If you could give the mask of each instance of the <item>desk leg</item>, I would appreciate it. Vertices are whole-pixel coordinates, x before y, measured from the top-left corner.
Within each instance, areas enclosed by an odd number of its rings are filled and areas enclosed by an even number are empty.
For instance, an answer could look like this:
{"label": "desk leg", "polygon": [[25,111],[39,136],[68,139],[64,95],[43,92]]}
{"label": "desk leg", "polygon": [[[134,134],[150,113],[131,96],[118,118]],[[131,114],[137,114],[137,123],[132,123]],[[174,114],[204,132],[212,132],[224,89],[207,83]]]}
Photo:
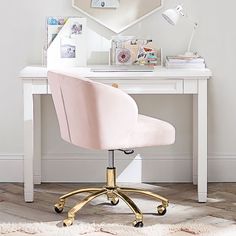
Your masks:
{"label": "desk leg", "polygon": [[33,164],[34,170],[34,175],[33,180],[34,178],[34,184],[41,184],[41,95],[35,95],[33,96],[34,120],[34,162],[34,166]]}
{"label": "desk leg", "polygon": [[207,200],[207,80],[199,80],[198,83],[198,122],[197,120],[198,126],[197,142],[198,166],[197,170],[198,172],[198,201],[201,202],[206,202]]}
{"label": "desk leg", "polygon": [[193,184],[196,185],[197,185],[198,181],[198,165],[197,167],[198,161],[198,95],[193,95]]}
{"label": "desk leg", "polygon": [[23,88],[24,90],[24,143],[24,198],[26,202],[33,202],[33,188],[34,190],[33,181],[33,155],[34,157],[33,148],[34,141],[33,124],[33,120],[34,116],[33,111],[33,106],[32,81],[31,81],[24,82]]}

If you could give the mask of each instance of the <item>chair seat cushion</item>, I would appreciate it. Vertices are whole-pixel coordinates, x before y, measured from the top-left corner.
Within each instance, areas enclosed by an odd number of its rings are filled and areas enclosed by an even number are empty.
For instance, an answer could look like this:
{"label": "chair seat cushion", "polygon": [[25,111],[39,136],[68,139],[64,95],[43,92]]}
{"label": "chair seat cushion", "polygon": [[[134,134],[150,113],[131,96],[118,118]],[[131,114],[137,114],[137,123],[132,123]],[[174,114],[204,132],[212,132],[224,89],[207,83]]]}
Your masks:
{"label": "chair seat cushion", "polygon": [[124,149],[125,148],[145,147],[150,146],[169,145],[174,143],[175,139],[175,129],[172,125],[167,122],[161,120],[146,116],[142,115],[138,115],[138,120],[137,124],[135,128],[129,137],[126,141]]}

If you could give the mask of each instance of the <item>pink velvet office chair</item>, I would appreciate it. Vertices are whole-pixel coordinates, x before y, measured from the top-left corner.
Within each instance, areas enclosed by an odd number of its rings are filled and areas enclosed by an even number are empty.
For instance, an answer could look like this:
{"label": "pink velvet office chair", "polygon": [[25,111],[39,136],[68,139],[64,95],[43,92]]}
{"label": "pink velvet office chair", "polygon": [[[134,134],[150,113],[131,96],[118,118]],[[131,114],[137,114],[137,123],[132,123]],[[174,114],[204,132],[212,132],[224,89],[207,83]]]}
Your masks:
{"label": "pink velvet office chair", "polygon": [[72,225],[76,214],[82,207],[95,198],[101,195],[105,194],[112,205],[117,205],[120,198],[126,203],[135,214],[135,219],[133,223],[135,227],[143,227],[143,216],[141,211],[129,197],[124,193],[133,192],[150,196],[162,202],[157,208],[158,214],[165,215],[168,204],[167,199],[151,192],[139,189],[118,187],[116,184],[116,170],[114,164],[114,154],[115,150],[119,150],[123,151],[127,154],[132,153],[133,149],[137,147],[141,147],[165,145],[173,144],[175,140],[175,128],[170,124],[164,121],[138,114],[138,109],[134,100],[124,92],[119,89],[76,76],[72,76],[62,72],[48,72],[48,79],[60,127],[61,137],[66,141],[77,146],[90,149],[107,150],[109,159],[106,175],[107,179],[105,187],[99,188],[91,188],[76,190],[60,197],[58,202],[55,206],[55,211],[58,213],[62,212],[67,198],[76,194],[87,192],[90,194],[86,197],[68,212],[68,218],[63,221],[64,226]]}

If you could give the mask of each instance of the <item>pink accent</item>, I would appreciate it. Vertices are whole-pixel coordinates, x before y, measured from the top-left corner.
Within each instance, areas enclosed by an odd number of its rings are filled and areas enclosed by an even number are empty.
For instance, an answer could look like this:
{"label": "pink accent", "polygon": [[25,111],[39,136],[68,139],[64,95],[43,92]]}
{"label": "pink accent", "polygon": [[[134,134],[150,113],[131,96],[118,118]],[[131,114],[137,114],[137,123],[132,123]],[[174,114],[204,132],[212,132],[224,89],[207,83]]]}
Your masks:
{"label": "pink accent", "polygon": [[167,122],[138,114],[138,109],[134,100],[126,93],[119,89],[83,78],[61,72],[48,72],[48,79],[59,123],[62,138],[67,141],[77,146],[94,149],[116,149],[142,147],[146,146],[167,145],[174,143],[175,139],[175,128]]}

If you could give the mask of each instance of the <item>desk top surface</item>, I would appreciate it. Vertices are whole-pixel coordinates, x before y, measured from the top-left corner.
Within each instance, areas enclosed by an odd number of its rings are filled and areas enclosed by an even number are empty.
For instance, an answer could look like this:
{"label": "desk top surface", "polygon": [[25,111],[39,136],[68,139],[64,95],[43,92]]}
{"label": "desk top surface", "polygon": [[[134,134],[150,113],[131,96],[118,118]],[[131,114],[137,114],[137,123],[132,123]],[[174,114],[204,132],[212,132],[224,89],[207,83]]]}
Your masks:
{"label": "desk top surface", "polygon": [[[57,70],[58,71],[67,72],[73,75],[79,75],[83,77],[90,78],[102,79],[115,78],[127,78],[131,79],[154,78],[172,78],[179,79],[177,78],[186,79],[190,78],[199,79],[209,79],[212,75],[211,70],[207,69],[168,69],[164,67],[158,67],[152,72],[92,72],[88,65],[88,67],[72,68],[68,68]],[[19,77],[22,79],[46,79],[48,70],[46,67],[40,66],[28,66],[20,71]]]}

